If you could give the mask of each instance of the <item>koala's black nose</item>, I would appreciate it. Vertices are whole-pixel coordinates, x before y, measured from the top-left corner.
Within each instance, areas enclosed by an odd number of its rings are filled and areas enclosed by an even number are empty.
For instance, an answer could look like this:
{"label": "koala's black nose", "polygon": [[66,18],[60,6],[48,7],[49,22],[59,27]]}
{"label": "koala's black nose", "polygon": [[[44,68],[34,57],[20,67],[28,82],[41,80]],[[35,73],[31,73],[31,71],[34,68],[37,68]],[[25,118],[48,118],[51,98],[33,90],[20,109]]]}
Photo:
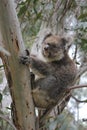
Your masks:
{"label": "koala's black nose", "polygon": [[44,50],[47,51],[49,49],[49,45],[45,45]]}

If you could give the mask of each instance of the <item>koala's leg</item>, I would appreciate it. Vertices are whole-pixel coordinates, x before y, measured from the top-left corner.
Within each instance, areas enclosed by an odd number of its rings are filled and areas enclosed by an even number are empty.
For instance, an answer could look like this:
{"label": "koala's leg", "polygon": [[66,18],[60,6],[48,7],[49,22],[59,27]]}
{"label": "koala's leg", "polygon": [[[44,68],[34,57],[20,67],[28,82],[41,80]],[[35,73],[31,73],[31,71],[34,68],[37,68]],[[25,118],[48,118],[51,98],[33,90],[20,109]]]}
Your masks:
{"label": "koala's leg", "polygon": [[56,103],[54,95],[55,95],[55,90],[56,92],[55,88],[56,90],[55,84],[56,86],[56,78],[53,76],[48,76],[48,77],[40,79],[35,82],[35,86],[33,90],[32,91],[33,98],[36,106],[42,108],[47,108],[51,105],[54,105]]}

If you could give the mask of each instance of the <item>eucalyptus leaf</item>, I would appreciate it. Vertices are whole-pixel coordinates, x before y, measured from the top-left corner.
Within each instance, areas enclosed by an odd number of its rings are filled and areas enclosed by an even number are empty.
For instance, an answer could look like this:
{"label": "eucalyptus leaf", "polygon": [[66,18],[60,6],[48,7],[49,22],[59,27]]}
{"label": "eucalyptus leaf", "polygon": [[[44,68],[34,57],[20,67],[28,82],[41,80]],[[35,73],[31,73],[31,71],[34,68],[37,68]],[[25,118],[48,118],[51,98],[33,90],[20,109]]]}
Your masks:
{"label": "eucalyptus leaf", "polygon": [[23,5],[20,9],[19,14],[18,12],[18,16],[19,16],[23,15],[26,11],[27,10],[26,5]]}
{"label": "eucalyptus leaf", "polygon": [[82,14],[78,17],[79,21],[81,19],[87,18],[87,12],[83,14]]}

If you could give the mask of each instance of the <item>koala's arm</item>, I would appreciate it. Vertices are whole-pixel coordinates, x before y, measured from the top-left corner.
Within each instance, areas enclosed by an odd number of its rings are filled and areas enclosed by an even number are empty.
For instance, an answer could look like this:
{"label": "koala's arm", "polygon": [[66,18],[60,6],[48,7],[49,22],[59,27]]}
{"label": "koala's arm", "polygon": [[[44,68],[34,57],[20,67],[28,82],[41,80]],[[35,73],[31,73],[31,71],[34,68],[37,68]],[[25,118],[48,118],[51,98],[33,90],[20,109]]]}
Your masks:
{"label": "koala's arm", "polygon": [[20,60],[22,64],[29,65],[32,70],[34,74],[38,75],[42,74],[40,75],[47,75],[51,72],[51,68],[52,69],[50,64],[43,61],[42,61],[36,57],[34,56],[26,56],[24,55],[20,57]]}
{"label": "koala's arm", "polygon": [[30,66],[31,70],[32,69],[35,74],[39,75],[39,74],[43,75],[47,75],[51,72],[51,68],[52,69],[50,64],[40,60],[36,57],[32,57],[31,55],[30,60],[30,64],[29,62]]}

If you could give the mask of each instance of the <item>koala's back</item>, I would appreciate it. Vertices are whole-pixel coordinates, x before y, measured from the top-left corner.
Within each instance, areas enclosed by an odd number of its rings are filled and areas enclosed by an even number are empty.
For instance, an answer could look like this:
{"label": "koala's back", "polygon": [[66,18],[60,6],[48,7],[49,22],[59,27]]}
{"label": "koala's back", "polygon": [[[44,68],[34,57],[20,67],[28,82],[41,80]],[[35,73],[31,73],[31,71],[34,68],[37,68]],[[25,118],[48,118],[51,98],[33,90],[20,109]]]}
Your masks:
{"label": "koala's back", "polygon": [[50,96],[51,96],[51,97],[56,99],[63,90],[65,91],[66,88],[67,90],[67,88],[72,86],[74,83],[77,72],[77,70],[74,62],[70,59],[68,55],[66,53],[66,55],[62,60],[53,62],[52,64],[53,68],[55,68],[53,75],[56,79],[54,86],[54,90],[52,92],[51,89],[48,91]]}

